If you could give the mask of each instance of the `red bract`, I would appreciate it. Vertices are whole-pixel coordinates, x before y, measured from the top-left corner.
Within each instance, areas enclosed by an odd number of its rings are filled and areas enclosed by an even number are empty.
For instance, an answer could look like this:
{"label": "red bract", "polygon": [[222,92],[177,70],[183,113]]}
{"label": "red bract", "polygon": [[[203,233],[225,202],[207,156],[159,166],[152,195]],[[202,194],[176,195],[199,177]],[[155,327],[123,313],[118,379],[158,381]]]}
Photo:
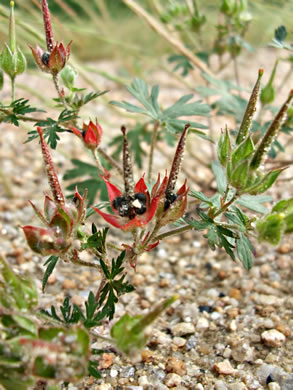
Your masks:
{"label": "red bract", "polygon": [[36,214],[39,218],[46,228],[41,228],[30,226],[24,226],[23,229],[28,243],[31,249],[36,252],[43,255],[56,254],[64,254],[70,248],[73,234],[83,221],[85,212],[84,203],[86,194],[82,197],[76,190],[73,200],[73,204],[63,205],[57,204],[47,195],[45,195],[44,210],[44,214],[31,202],[30,202]]}
{"label": "red bract", "polygon": [[69,58],[70,54],[70,46],[72,42],[71,40],[65,49],[63,43],[56,43],[53,48],[51,52],[46,52],[41,49],[37,44],[35,49],[29,45],[33,55],[36,63],[42,71],[56,75],[64,68]]}
{"label": "red bract", "polygon": [[72,204],[65,204],[64,196],[54,167],[50,152],[44,139],[42,130],[39,126],[37,129],[40,136],[43,157],[47,173],[48,179],[53,195],[53,200],[45,193],[44,210],[44,214],[31,202],[30,202],[36,214],[39,218],[46,228],[39,228],[31,226],[24,226],[23,228],[28,244],[32,250],[43,255],[53,254],[57,254],[61,255],[67,252],[71,246],[72,238],[79,226],[84,221],[85,212],[84,201],[85,203],[86,191],[83,197],[76,190]]}
{"label": "red bract", "polygon": [[97,120],[95,125],[91,120],[88,124],[83,123],[83,131],[81,131],[73,127],[71,129],[74,134],[83,139],[83,141],[85,145],[88,149],[95,150],[99,145],[101,141],[102,135],[102,128],[98,122]]}
{"label": "red bract", "polygon": [[160,200],[160,195],[157,195],[151,198],[143,177],[135,185],[133,196],[123,194],[119,189],[104,178],[107,188],[112,209],[115,215],[102,212],[102,211],[94,207],[92,208],[105,219],[108,223],[117,228],[127,231],[131,231],[137,228],[144,227],[151,221],[155,214]]}

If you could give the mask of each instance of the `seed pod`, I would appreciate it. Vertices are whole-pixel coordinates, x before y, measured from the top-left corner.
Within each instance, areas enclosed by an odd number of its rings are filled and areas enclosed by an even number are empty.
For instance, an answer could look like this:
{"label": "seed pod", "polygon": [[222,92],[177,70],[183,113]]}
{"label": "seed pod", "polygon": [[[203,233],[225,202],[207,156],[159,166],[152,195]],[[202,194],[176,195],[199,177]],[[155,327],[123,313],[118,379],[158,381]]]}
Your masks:
{"label": "seed pod", "polygon": [[188,130],[190,126],[190,124],[186,124],[183,132],[179,140],[175,154],[172,165],[165,193],[166,193],[166,196],[173,193],[174,191],[181,165],[183,158],[184,152],[187,133]]}
{"label": "seed pod", "polygon": [[273,102],[275,98],[275,90],[273,84],[279,60],[277,59],[275,63],[274,67],[269,80],[267,84],[262,90],[260,95],[260,99],[263,105],[269,104]]}
{"label": "seed pod", "polygon": [[18,75],[22,73],[26,70],[26,59],[21,50],[16,48],[16,52],[12,52],[9,46],[5,44],[4,48],[1,55],[1,66],[4,72],[9,75],[9,77],[13,79]]}
{"label": "seed pod", "polygon": [[271,147],[274,140],[278,134],[281,127],[286,117],[287,111],[293,98],[293,89],[291,91],[285,103],[284,103],[276,117],[274,119],[269,128],[260,142],[259,146],[258,146],[253,158],[251,162],[251,169],[256,169],[260,167],[267,152]]}
{"label": "seed pod", "polygon": [[256,110],[256,106],[259,94],[260,86],[261,79],[263,75],[263,69],[259,69],[258,76],[258,78],[255,85],[250,97],[244,116],[237,135],[236,140],[236,144],[240,144],[246,137],[251,127],[253,116]]}
{"label": "seed pod", "polygon": [[47,145],[44,139],[43,132],[41,127],[37,127],[37,130],[39,134],[41,143],[43,157],[47,173],[49,183],[55,202],[61,206],[65,204],[64,196],[60,185],[50,153]]}
{"label": "seed pod", "polygon": [[74,88],[75,81],[77,77],[78,73],[69,65],[66,65],[66,66],[60,73],[62,80],[65,86],[70,90],[73,88]]}
{"label": "seed pod", "polygon": [[133,170],[129,146],[126,134],[126,128],[122,125],[121,129],[123,136],[123,172],[124,176],[125,194],[126,196],[133,197],[134,195],[134,187]]}

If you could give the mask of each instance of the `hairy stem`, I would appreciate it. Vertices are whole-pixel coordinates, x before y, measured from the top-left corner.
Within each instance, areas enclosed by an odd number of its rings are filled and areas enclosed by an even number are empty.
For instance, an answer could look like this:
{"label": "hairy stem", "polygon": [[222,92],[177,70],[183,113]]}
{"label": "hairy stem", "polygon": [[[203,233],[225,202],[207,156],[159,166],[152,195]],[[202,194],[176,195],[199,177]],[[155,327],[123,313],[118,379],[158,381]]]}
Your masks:
{"label": "hairy stem", "polygon": [[107,162],[119,172],[119,174],[123,175],[123,170],[121,166],[105,151],[105,149],[99,147],[97,151]]}
{"label": "hairy stem", "polygon": [[176,228],[156,236],[156,240],[160,240],[176,235],[180,234],[193,229],[194,228],[190,225],[185,225],[178,228]]}
{"label": "hairy stem", "polygon": [[11,101],[13,102],[15,99],[15,77],[11,77]]}
{"label": "hairy stem", "polygon": [[236,192],[231,199],[226,203],[215,213],[214,218],[215,218],[220,215],[224,213],[237,199],[239,196]]}
{"label": "hairy stem", "polygon": [[61,101],[61,102],[66,109],[67,109],[67,105],[65,101],[64,97],[60,89],[58,78],[57,74],[52,74],[53,82],[56,90]]}

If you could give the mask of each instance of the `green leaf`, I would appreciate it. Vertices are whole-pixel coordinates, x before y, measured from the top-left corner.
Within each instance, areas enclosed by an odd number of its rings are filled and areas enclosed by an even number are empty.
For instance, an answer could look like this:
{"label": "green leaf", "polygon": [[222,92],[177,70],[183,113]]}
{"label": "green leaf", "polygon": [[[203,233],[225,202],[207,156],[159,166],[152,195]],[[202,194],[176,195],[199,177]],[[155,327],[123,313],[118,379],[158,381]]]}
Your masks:
{"label": "green leaf", "polygon": [[8,106],[0,106],[0,111],[4,112],[4,114],[8,112],[10,112],[5,118],[4,116],[3,122],[10,122],[14,124],[15,126],[19,126],[19,120],[21,120],[17,117],[20,115],[24,115],[35,112],[46,112],[42,110],[31,106],[30,107],[29,100],[27,99],[21,98],[14,101]]}
{"label": "green leaf", "polygon": [[276,40],[281,42],[286,40],[287,35],[287,31],[285,26],[283,25],[279,26],[275,31],[275,38]]}
{"label": "green leaf", "polygon": [[218,157],[220,162],[224,167],[226,166],[229,159],[230,159],[231,150],[231,142],[229,134],[227,127],[226,127],[224,135],[223,133],[222,133],[218,143],[218,147],[217,149],[218,153]]}
{"label": "green leaf", "polygon": [[259,239],[263,241],[266,241],[273,245],[278,245],[281,239],[285,226],[284,215],[275,213],[277,214],[272,214],[268,215],[257,223],[256,227],[259,234]]}
{"label": "green leaf", "polygon": [[189,194],[191,195],[189,196],[196,198],[209,205],[209,206],[213,206],[213,202],[212,202],[209,197],[208,199],[202,192],[196,192],[198,191],[191,190]]}
{"label": "green leaf", "polygon": [[210,110],[210,106],[199,102],[186,103],[191,100],[193,95],[186,95],[182,97],[174,104],[165,110],[161,111],[158,101],[159,89],[157,85],[153,86],[150,93],[150,89],[144,81],[139,79],[135,79],[128,89],[132,96],[136,98],[143,107],[138,106],[124,101],[122,103],[115,101],[109,102],[130,112],[139,113],[148,116],[153,120],[159,122],[161,126],[166,128],[170,131],[175,132],[179,130],[183,131],[184,127],[187,122],[191,124],[192,127],[201,128],[206,128],[202,124],[185,120],[176,119],[183,116],[188,116],[201,115],[205,116],[209,114]]}
{"label": "green leaf", "polygon": [[232,155],[232,165],[234,169],[240,162],[241,162],[246,159],[251,155],[254,150],[254,145],[250,134],[246,139],[239,144],[233,152]]}
{"label": "green leaf", "polygon": [[170,63],[177,63],[174,68],[173,70],[174,72],[178,70],[182,69],[181,74],[184,77],[188,75],[189,71],[193,70],[194,68],[186,56],[182,55],[178,55],[177,54],[169,56],[168,61]]}
{"label": "green leaf", "polygon": [[95,361],[89,361],[88,364],[88,373],[95,378],[99,379],[101,378],[101,374],[97,369],[96,367],[99,365],[99,362]]}
{"label": "green leaf", "polygon": [[213,161],[211,164],[212,170],[215,176],[216,181],[218,190],[221,194],[224,194],[227,188],[227,180],[225,172],[222,166],[219,161]]}
{"label": "green leaf", "polygon": [[272,201],[273,197],[266,195],[260,195],[254,196],[246,194],[240,197],[236,202],[238,204],[250,210],[263,214],[267,213],[268,209],[263,204],[263,203],[267,203]]}
{"label": "green leaf", "polygon": [[29,309],[33,309],[37,305],[38,301],[38,295],[36,287],[34,282],[30,279],[27,280],[16,275],[12,269],[0,254],[0,275],[2,276],[4,283],[0,283],[0,301],[5,307],[12,308],[16,308],[22,310]]}
{"label": "green leaf", "polygon": [[174,119],[183,116],[203,115],[207,116],[211,110],[208,104],[204,104],[199,101],[187,104],[187,102],[191,100],[193,96],[192,94],[182,96],[176,103],[175,103],[167,109],[163,111],[160,117],[160,120]]}
{"label": "green leaf", "polygon": [[[87,242],[86,242],[81,245],[81,249],[93,248],[95,249],[102,254],[105,253],[106,245],[106,238],[109,228],[105,228],[100,231],[95,231],[89,238],[88,236]],[[96,229],[95,224],[91,225],[95,227],[94,231]]]}
{"label": "green leaf", "polygon": [[236,240],[236,247],[238,256],[241,261],[243,265],[247,270],[251,269],[253,261],[253,253],[252,255],[253,248],[251,243],[249,239],[242,233],[241,232],[240,237],[240,238]]}
{"label": "green leaf", "polygon": [[229,181],[231,185],[239,190],[245,190],[248,178],[248,177],[250,162],[247,158],[246,160],[241,161],[236,168],[232,171],[230,180]]}
{"label": "green leaf", "polygon": [[148,337],[145,333],[146,328],[164,311],[179,297],[173,296],[155,307],[151,312],[143,316],[138,316],[132,317],[127,313],[116,322],[111,329],[111,336],[114,340],[117,347],[120,351],[124,353],[128,356],[132,356],[136,355],[139,350],[143,348],[147,341]]}
{"label": "green leaf", "polygon": [[45,287],[46,285],[49,277],[52,273],[59,259],[59,256],[50,256],[44,264],[44,266],[47,266],[45,273],[43,277],[42,286],[42,290],[44,293]]}
{"label": "green leaf", "polygon": [[260,182],[255,185],[253,185],[250,187],[245,189],[245,193],[246,192],[252,195],[257,195],[262,193],[268,190],[274,183],[277,179],[280,174],[285,168],[281,168],[279,169],[273,170],[269,172],[264,176]]}

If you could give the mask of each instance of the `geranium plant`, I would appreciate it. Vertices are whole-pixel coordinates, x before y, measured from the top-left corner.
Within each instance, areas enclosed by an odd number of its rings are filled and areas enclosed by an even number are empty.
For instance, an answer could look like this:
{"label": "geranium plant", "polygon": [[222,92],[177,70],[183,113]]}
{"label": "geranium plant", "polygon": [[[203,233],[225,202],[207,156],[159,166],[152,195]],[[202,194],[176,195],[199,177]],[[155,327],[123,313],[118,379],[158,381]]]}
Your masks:
{"label": "geranium plant", "polygon": [[[98,120],[80,121],[79,112],[82,106],[104,93],[96,92],[84,95],[74,87],[76,72],[69,67],[71,42],[65,47],[54,38],[47,0],[41,0],[47,49],[31,48],[34,59],[41,70],[50,73],[58,96],[57,103],[62,110],[57,118],[44,119],[32,116],[42,110],[30,106],[28,101],[14,96],[14,79],[24,68],[25,60],[16,47],[14,24],[14,2],[11,3],[9,42],[1,56],[2,69],[12,80],[12,101],[9,105],[0,104],[1,122],[9,122],[17,126],[24,121],[33,122],[37,130],[31,130],[27,141],[39,142],[51,194],[44,194],[44,211],[40,210],[33,202],[29,201],[42,226],[22,226],[27,243],[33,252],[46,257],[42,288],[44,292],[50,276],[60,261],[71,262],[77,267],[88,267],[102,276],[98,290],[89,293],[84,310],[66,297],[59,311],[52,305],[50,310],[37,310],[37,291],[33,282],[18,277],[4,259],[0,256],[0,324],[0,384],[6,389],[25,389],[41,380],[55,382],[57,388],[63,382],[73,382],[88,374],[100,378],[96,360],[91,359],[96,351],[91,348],[91,340],[100,338],[93,329],[114,318],[116,305],[120,296],[135,290],[128,275],[128,263],[135,269],[142,253],[151,252],[155,257],[156,249],[165,238],[191,230],[202,231],[211,250],[222,247],[233,260],[239,259],[248,270],[252,266],[254,250],[251,237],[278,244],[282,235],[292,233],[292,199],[282,200],[274,206],[271,213],[256,223],[255,213],[246,213],[247,209],[260,212],[262,200],[261,195],[271,187],[285,168],[269,169],[265,167],[265,159],[285,120],[293,98],[292,90],[264,133],[255,139],[252,131],[253,119],[260,92],[263,69],[259,70],[257,79],[238,129],[232,133],[227,127],[220,135],[217,146],[218,161],[212,163],[212,169],[216,176],[217,192],[211,197],[192,189],[192,183],[187,181],[181,171],[187,137],[192,133],[208,140],[204,132],[205,126],[190,119],[193,115],[208,116],[210,111],[209,105],[201,102],[191,102],[192,95],[185,95],[165,110],[158,102],[159,88],[156,84],[150,89],[143,80],[136,79],[127,89],[139,103],[111,101],[112,104],[126,111],[148,117],[140,131],[151,128],[150,150],[146,176],[144,170],[135,180],[133,169],[133,159],[140,169],[143,164],[141,153],[136,150],[132,131],[122,125],[120,134],[112,143],[122,151],[122,164],[105,151],[102,128]],[[54,165],[49,147],[55,149],[63,131],[80,138],[80,147],[88,150],[93,158],[93,165],[76,162],[78,169],[91,170],[96,187],[85,189],[77,185],[70,200],[65,195]],[[111,328],[109,341],[120,351],[132,357],[148,342],[145,330],[178,296],[172,296],[143,316],[123,316]],[[165,137],[174,147],[173,157],[164,172],[154,172],[153,154],[158,140]],[[121,243],[114,244],[109,237],[109,229],[120,229]],[[102,188],[108,200],[96,204],[96,191]],[[236,15],[228,2],[224,0],[222,13]],[[84,260],[81,254],[88,251],[91,260]],[[196,199],[197,207],[189,206],[189,199]],[[89,216],[94,216],[94,222],[88,227]],[[197,23],[205,21],[195,14]],[[60,84],[60,74],[67,91]],[[15,60],[18,55],[23,67]]]}

